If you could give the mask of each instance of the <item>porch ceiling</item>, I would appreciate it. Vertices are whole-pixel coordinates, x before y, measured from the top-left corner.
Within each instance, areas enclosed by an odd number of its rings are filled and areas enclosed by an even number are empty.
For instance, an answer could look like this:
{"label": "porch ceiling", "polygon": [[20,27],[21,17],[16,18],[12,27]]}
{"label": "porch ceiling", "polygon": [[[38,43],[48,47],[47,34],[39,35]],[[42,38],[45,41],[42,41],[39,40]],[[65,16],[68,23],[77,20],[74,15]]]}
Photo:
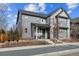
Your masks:
{"label": "porch ceiling", "polygon": [[50,25],[46,24],[41,24],[35,23],[31,23],[31,25],[32,25],[43,28],[50,28]]}

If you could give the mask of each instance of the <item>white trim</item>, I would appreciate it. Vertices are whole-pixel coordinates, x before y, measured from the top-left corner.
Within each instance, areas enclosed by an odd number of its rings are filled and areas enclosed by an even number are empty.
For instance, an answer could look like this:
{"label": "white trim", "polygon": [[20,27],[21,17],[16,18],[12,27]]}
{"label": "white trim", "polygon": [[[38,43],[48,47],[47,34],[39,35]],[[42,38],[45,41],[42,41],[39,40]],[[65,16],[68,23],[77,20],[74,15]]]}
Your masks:
{"label": "white trim", "polygon": [[70,38],[70,20],[68,20],[68,38]]}
{"label": "white trim", "polygon": [[38,39],[38,27],[36,27],[36,39]]}
{"label": "white trim", "polygon": [[47,31],[45,29],[45,39],[47,39]]}

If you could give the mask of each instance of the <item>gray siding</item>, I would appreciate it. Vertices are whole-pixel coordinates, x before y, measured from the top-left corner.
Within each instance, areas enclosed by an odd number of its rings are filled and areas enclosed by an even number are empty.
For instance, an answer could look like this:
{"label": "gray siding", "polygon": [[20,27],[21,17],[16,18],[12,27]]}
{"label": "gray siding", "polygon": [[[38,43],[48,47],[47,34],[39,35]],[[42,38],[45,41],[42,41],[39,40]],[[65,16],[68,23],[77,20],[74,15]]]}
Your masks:
{"label": "gray siding", "polygon": [[46,20],[46,24],[49,24],[50,26],[50,18],[49,16]]}
{"label": "gray siding", "polygon": [[22,35],[22,22],[21,17],[22,19],[21,14],[21,13],[17,16],[19,16],[18,21],[16,27],[16,28],[20,34],[21,37]]}
{"label": "gray siding", "polygon": [[[50,39],[54,39],[54,34],[53,27],[57,25],[54,24],[56,24],[56,20],[55,16],[59,16],[68,17],[68,15],[61,9],[58,10],[58,11],[52,14],[51,15],[51,16],[46,19],[41,18],[39,17],[31,16],[27,15],[19,14],[19,20],[17,25],[18,31],[22,34],[22,38],[32,38],[31,33],[32,33],[31,30],[31,23],[45,24],[49,24],[50,26]],[[67,26],[68,28],[67,33],[69,39],[70,37],[70,19],[68,19],[68,23]],[[26,33],[25,28],[27,28],[27,32]],[[59,19],[58,18],[58,20],[59,20]],[[43,20],[45,21],[42,21]],[[64,27],[64,26],[63,25],[63,27]],[[60,34],[61,34],[61,33],[60,32]],[[63,34],[64,34],[64,33],[63,32]]]}
{"label": "gray siding", "polygon": [[[63,11],[61,9],[56,12],[55,14],[53,14],[50,16],[50,26],[52,27],[50,28],[50,39],[54,39],[54,31],[53,31],[53,28],[55,25],[56,24],[56,19],[55,16],[57,16],[59,14],[59,16],[68,17],[68,15]],[[70,19],[67,20],[68,21],[67,27],[68,27],[68,29],[66,35],[68,36],[66,38],[70,38],[70,25],[69,24],[71,24],[69,23],[70,21],[69,21]],[[66,36],[64,34],[66,33],[63,33],[62,35]],[[61,11],[62,11],[62,12]],[[61,12],[61,13],[60,12]],[[60,13],[60,14],[59,13]],[[58,19],[59,20],[59,19]],[[65,21],[64,21],[65,22]],[[64,37],[63,38],[64,38]]]}
{"label": "gray siding", "polygon": [[[31,23],[36,23],[41,24],[42,19],[41,21],[42,18],[31,16],[26,15],[22,15],[22,25],[23,29],[22,36],[24,38],[32,38],[31,35]],[[27,33],[25,32],[25,28],[27,28]]]}

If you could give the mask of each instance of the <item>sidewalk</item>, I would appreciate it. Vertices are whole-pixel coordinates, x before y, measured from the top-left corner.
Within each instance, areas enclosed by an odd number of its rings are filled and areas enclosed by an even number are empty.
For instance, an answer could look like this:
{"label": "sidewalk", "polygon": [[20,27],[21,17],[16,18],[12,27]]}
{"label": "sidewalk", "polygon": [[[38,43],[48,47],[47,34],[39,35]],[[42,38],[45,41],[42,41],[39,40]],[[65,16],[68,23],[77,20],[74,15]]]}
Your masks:
{"label": "sidewalk", "polygon": [[38,45],[36,46],[27,46],[17,47],[5,48],[0,48],[0,52],[10,51],[19,50],[28,49],[39,48],[51,46],[53,45]]}
{"label": "sidewalk", "polygon": [[79,46],[79,42],[77,43],[78,42],[74,43],[65,43],[59,44],[55,44],[43,45],[31,46],[27,46],[17,47],[5,48],[0,48],[0,52],[9,51],[19,50],[28,49],[39,48],[50,47],[48,46],[53,47],[59,46],[70,45],[74,45]]}
{"label": "sidewalk", "polygon": [[55,44],[51,45],[45,45],[31,46],[18,47],[6,48],[1,48],[0,51],[0,56],[56,56],[63,55],[69,53],[75,52],[79,51],[79,43],[62,43],[64,44],[59,44],[53,45]]}

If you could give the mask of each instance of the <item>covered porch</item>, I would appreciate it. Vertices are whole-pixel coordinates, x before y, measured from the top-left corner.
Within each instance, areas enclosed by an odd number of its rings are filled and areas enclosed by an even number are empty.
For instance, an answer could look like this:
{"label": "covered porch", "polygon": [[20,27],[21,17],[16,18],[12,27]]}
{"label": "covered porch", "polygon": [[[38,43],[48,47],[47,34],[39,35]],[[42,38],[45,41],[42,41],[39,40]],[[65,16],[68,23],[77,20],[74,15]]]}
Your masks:
{"label": "covered porch", "polygon": [[34,39],[50,39],[50,26],[47,24],[42,24],[32,23],[31,25],[32,29],[32,33],[31,31],[32,37]]}

